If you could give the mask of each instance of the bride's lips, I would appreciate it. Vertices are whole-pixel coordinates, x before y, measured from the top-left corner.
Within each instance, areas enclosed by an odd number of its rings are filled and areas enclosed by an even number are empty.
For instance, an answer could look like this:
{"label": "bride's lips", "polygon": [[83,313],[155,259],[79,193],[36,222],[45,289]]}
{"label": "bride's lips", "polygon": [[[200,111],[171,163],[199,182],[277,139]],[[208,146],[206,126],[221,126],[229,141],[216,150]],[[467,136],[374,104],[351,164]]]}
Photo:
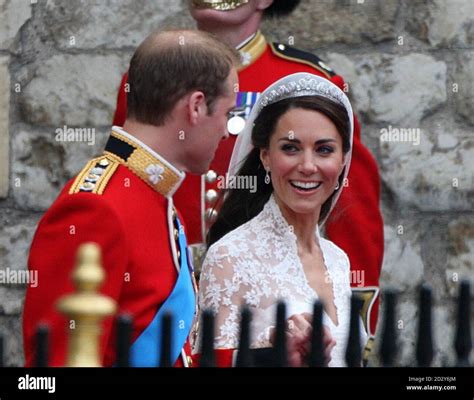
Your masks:
{"label": "bride's lips", "polygon": [[321,185],[322,185],[322,181],[308,181],[294,180],[290,180],[289,183],[293,190],[297,193],[301,195],[310,195],[316,192]]}

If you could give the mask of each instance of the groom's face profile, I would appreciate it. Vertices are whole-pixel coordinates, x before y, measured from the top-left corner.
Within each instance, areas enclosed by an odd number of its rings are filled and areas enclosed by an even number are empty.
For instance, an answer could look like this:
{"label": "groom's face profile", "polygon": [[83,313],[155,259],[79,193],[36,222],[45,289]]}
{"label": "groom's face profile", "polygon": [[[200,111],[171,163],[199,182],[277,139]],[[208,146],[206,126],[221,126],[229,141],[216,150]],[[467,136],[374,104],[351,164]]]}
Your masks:
{"label": "groom's face profile", "polygon": [[207,171],[216,151],[220,141],[227,138],[229,134],[227,128],[229,112],[235,108],[238,78],[235,68],[232,68],[224,84],[224,89],[222,95],[218,96],[212,106],[208,106],[204,101],[201,105],[193,126],[190,130],[188,137],[183,143],[186,147],[188,171],[197,174],[202,174]]}
{"label": "groom's face profile", "polygon": [[269,168],[272,183],[277,201],[287,209],[295,213],[310,214],[320,210],[325,201],[333,194],[344,165],[344,159],[342,145],[342,138],[333,122],[322,113],[312,110],[297,108],[288,111],[282,115],[278,122],[275,131],[270,138],[269,149],[261,149],[261,158],[265,167]]}

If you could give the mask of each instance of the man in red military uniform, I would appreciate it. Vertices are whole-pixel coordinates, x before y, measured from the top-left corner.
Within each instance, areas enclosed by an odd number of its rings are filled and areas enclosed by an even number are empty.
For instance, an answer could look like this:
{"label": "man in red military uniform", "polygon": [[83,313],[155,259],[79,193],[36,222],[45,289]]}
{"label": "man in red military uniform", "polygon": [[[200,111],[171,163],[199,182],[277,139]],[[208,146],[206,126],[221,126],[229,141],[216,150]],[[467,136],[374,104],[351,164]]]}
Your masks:
{"label": "man in red military uniform", "polygon": [[[184,171],[199,174],[206,172],[221,139],[228,136],[227,128],[228,112],[235,106],[237,75],[234,65],[238,63],[238,53],[204,32],[192,31],[171,31],[150,35],[136,51],[130,65],[129,80],[133,85],[129,98],[129,115],[122,128],[114,126],[103,154],[87,163],[79,175],[68,183],[41,220],[31,246],[28,268],[38,271],[38,285],[27,289],[24,311],[24,345],[27,367],[35,364],[35,332],[40,322],[46,323],[51,331],[49,361],[52,366],[63,366],[66,360],[68,328],[72,325],[55,308],[59,298],[73,290],[71,274],[77,249],[83,242],[96,242],[102,250],[106,280],[101,292],[117,301],[119,312],[129,313],[133,319],[132,345],[130,357],[132,366],[156,366],[161,349],[158,338],[163,313],[172,312],[174,317],[172,360],[175,365],[186,366],[189,360],[189,335],[195,312],[195,294],[192,265],[189,261],[184,231],[173,205],[173,196],[185,177]],[[116,351],[113,319],[109,318],[104,325],[100,347],[103,364],[108,367],[115,363]],[[179,80],[173,71],[181,71]]]}
{"label": "man in red military uniform", "polygon": [[[317,56],[281,43],[269,43],[258,29],[264,16],[290,13],[300,1],[286,0],[253,0],[233,1],[191,0],[190,11],[199,29],[213,33],[240,52],[242,61],[239,70],[239,90],[237,108],[242,110],[242,114],[248,114],[259,93],[272,83],[287,75],[298,72],[308,72],[327,78],[344,90],[344,80],[321,61]],[[347,184],[332,216],[326,225],[327,236],[348,254],[351,264],[351,285],[364,299],[362,315],[366,329],[370,336],[365,355],[367,359],[373,343],[378,313],[379,278],[383,257],[383,222],[379,207],[380,186],[378,168],[372,155],[362,143],[359,122],[354,118],[355,127],[352,162]],[[203,177],[189,175],[174,198],[178,208],[182,210],[190,241],[200,253],[209,226],[213,221],[217,212],[213,207],[217,201],[221,179],[227,172],[236,136],[231,134],[230,139],[221,143],[209,170]],[[125,119],[127,104],[127,74],[124,74],[118,96],[114,124],[121,125]]]}

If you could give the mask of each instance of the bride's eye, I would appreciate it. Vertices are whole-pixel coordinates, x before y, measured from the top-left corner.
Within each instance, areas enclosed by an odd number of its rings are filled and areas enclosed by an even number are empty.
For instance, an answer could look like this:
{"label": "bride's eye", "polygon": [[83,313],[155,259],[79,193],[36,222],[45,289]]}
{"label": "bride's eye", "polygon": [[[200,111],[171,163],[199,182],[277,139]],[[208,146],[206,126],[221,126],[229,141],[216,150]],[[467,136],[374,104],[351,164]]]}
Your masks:
{"label": "bride's eye", "polygon": [[318,152],[322,154],[330,154],[334,152],[334,148],[330,146],[322,146],[318,148],[317,151]]}
{"label": "bride's eye", "polygon": [[285,152],[294,152],[298,150],[297,146],[296,146],[292,144],[285,144],[281,146],[281,149]]}

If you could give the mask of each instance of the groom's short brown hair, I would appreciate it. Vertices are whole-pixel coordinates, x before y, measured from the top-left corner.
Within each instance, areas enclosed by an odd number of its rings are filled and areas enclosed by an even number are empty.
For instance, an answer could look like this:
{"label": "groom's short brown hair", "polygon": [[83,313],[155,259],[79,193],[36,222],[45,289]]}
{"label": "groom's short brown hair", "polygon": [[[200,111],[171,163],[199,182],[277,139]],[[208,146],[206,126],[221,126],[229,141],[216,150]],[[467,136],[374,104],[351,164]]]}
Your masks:
{"label": "groom's short brown hair", "polygon": [[218,40],[210,34],[202,31],[179,30],[152,33],[138,48],[131,59],[128,77],[129,90],[128,99],[128,112],[127,117],[142,123],[159,126],[163,124],[178,101],[189,92],[197,90],[202,91],[206,97],[206,101],[211,113],[215,100],[224,93],[226,80],[232,67],[238,64],[238,52]]}

